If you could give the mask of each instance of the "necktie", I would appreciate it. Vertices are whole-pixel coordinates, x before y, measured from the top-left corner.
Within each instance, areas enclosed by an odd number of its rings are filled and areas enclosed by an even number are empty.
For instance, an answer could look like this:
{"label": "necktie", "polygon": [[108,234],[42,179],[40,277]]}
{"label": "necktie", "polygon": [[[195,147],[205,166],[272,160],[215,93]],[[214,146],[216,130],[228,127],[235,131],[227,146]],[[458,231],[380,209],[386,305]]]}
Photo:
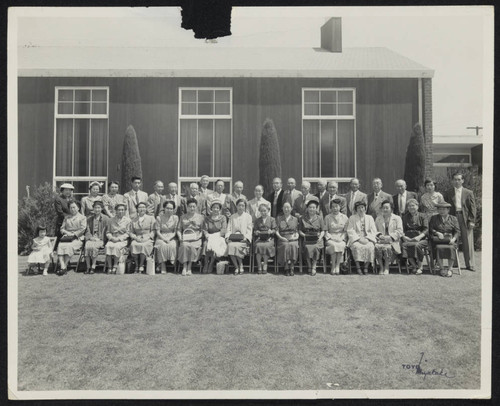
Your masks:
{"label": "necktie", "polygon": [[136,204],[140,203],[139,202],[138,197],[138,193],[136,190],[135,195]]}
{"label": "necktie", "polygon": [[351,192],[350,206],[350,210],[352,214],[354,211],[354,197],[355,193],[353,192]]}
{"label": "necktie", "polygon": [[400,213],[404,213],[404,206],[403,199],[403,195],[400,195],[400,201],[399,203]]}

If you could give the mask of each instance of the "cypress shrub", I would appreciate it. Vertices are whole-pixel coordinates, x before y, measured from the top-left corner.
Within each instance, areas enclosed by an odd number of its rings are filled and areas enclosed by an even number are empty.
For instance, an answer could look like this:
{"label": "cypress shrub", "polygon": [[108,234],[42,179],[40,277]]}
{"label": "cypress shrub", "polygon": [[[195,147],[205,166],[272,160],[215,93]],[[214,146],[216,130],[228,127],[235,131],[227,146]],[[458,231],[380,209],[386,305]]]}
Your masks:
{"label": "cypress shrub", "polygon": [[141,160],[137,138],[135,130],[133,126],[129,125],[126,130],[123,147],[122,160],[122,166],[121,193],[124,193],[131,189],[131,176],[138,176],[142,178],[142,169]]}
{"label": "cypress shrub", "polygon": [[276,177],[281,177],[281,165],[278,136],[274,123],[270,118],[266,118],[263,125],[260,142],[259,169],[259,183],[264,187],[265,193],[270,193],[272,190],[272,180]]}
{"label": "cypress shrub", "polygon": [[420,123],[416,123],[413,128],[412,135],[409,142],[406,155],[404,178],[406,182],[408,190],[418,192],[420,187],[424,184],[425,176],[425,144]]}
{"label": "cypress shrub", "polygon": [[30,253],[32,242],[37,226],[42,224],[47,226],[47,236],[55,236],[55,227],[57,216],[54,206],[54,200],[57,195],[54,191],[51,184],[46,182],[40,185],[31,193],[29,198],[26,196],[19,200],[18,209],[18,254],[25,255]]}

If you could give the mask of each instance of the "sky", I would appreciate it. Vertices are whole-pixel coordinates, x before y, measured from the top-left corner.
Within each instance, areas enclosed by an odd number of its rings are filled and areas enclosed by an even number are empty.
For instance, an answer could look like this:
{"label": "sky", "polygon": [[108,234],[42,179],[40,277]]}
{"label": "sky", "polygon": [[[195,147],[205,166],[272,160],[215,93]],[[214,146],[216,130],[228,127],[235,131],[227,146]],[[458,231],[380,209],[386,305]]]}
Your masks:
{"label": "sky", "polygon": [[485,126],[485,111],[488,105],[485,101],[485,87],[492,76],[484,71],[492,68],[493,42],[492,29],[493,13],[489,7],[338,7],[233,8],[231,26],[232,35],[219,39],[217,44],[207,44],[202,40],[194,38],[193,32],[180,28],[180,7],[146,8],[88,8],[72,9],[36,8],[24,10],[25,18],[18,19],[18,46],[60,46],[167,47],[174,46],[197,47],[318,47],[320,43],[320,27],[330,16],[342,17],[342,35],[343,47],[387,47],[435,71],[433,82],[433,135],[474,135],[476,131],[465,128],[471,126]]}

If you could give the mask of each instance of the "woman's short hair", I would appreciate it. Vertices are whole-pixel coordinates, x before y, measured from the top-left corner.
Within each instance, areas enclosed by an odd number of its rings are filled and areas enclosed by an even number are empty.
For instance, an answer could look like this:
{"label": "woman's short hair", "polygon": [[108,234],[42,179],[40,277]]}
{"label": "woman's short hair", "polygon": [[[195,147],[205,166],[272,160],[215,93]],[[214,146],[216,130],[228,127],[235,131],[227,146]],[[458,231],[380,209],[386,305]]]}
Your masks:
{"label": "woman's short hair", "polygon": [[167,204],[171,204],[173,207],[171,208],[175,209],[176,208],[176,204],[174,200],[166,200],[163,204],[162,208],[166,208]]}
{"label": "woman's short hair", "polygon": [[126,205],[123,203],[117,203],[114,207],[115,212],[117,210],[118,210],[119,207],[124,207],[122,208],[126,209]]}
{"label": "woman's short hair", "polygon": [[92,181],[94,182],[91,182],[89,186],[89,190],[91,190],[93,186],[98,186],[99,190],[101,187],[101,183],[96,181]]}
{"label": "woman's short hair", "polygon": [[193,204],[197,205],[197,200],[193,198],[189,198],[188,200],[187,198],[186,205],[186,206],[190,206],[188,205]]}
{"label": "woman's short hair", "polygon": [[43,230],[47,231],[47,227],[43,224],[39,224],[36,228],[35,235],[35,237],[38,237],[41,230]]}
{"label": "woman's short hair", "polygon": [[357,201],[354,205],[354,211],[357,211],[358,207],[363,206],[364,206],[366,210],[367,204],[363,201]]}
{"label": "woman's short hair", "polygon": [[243,198],[239,198],[236,202],[236,206],[237,206],[241,203],[243,202],[245,204],[245,208],[247,208],[247,200]]}
{"label": "woman's short hair", "polygon": [[330,203],[330,209],[333,205],[334,204],[339,205],[340,207],[341,203],[341,200],[337,198],[333,199]]}
{"label": "woman's short hair", "polygon": [[68,205],[68,207],[72,205],[73,204],[75,204],[78,208],[79,211],[81,207],[81,206],[79,202],[75,200],[71,201]]}
{"label": "woman's short hair", "polygon": [[119,188],[119,182],[117,181],[111,180],[113,181],[108,182],[108,188],[112,186],[114,184],[116,184]]}
{"label": "woman's short hair", "polygon": [[137,211],[139,207],[140,206],[142,205],[147,208],[147,204],[144,202],[141,202],[137,203],[135,207],[136,209]]}
{"label": "woman's short hair", "polygon": [[92,207],[95,207],[97,205],[102,207],[100,208],[104,208],[104,205],[102,201],[98,200],[97,200],[93,202]]}
{"label": "woman's short hair", "polygon": [[425,180],[424,185],[425,186],[426,186],[431,183],[435,186],[435,181],[432,179],[429,178]]}
{"label": "woman's short hair", "polygon": [[419,202],[415,199],[411,198],[413,199],[409,199],[406,203],[407,206],[411,204],[413,204],[417,205],[417,207],[419,206]]}
{"label": "woman's short hair", "polygon": [[222,210],[222,203],[220,201],[216,200],[215,200],[211,203],[210,208],[211,209],[216,205],[218,205],[220,210],[221,208]]}
{"label": "woman's short hair", "polygon": [[319,205],[318,201],[317,201],[313,199],[308,201],[307,201],[306,205],[307,209],[311,204],[314,204],[317,208]]}
{"label": "woman's short hair", "polygon": [[270,210],[270,208],[268,204],[266,203],[261,203],[258,205],[258,209],[260,212],[261,207],[265,207],[268,210]]}
{"label": "woman's short hair", "polygon": [[382,201],[381,205],[379,206],[381,207],[385,205],[385,204],[389,204],[391,209],[391,211],[394,207],[393,202],[389,200],[385,199],[387,200]]}

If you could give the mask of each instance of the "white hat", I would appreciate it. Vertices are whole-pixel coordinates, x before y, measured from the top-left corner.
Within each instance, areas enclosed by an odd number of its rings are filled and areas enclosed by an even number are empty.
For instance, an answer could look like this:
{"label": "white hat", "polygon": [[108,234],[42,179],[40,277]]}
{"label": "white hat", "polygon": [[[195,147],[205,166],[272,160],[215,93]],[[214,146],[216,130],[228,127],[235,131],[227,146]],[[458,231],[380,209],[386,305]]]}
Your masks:
{"label": "white hat", "polygon": [[73,185],[68,183],[65,183],[60,186],[60,190],[65,189],[69,189],[74,190],[74,186]]}

